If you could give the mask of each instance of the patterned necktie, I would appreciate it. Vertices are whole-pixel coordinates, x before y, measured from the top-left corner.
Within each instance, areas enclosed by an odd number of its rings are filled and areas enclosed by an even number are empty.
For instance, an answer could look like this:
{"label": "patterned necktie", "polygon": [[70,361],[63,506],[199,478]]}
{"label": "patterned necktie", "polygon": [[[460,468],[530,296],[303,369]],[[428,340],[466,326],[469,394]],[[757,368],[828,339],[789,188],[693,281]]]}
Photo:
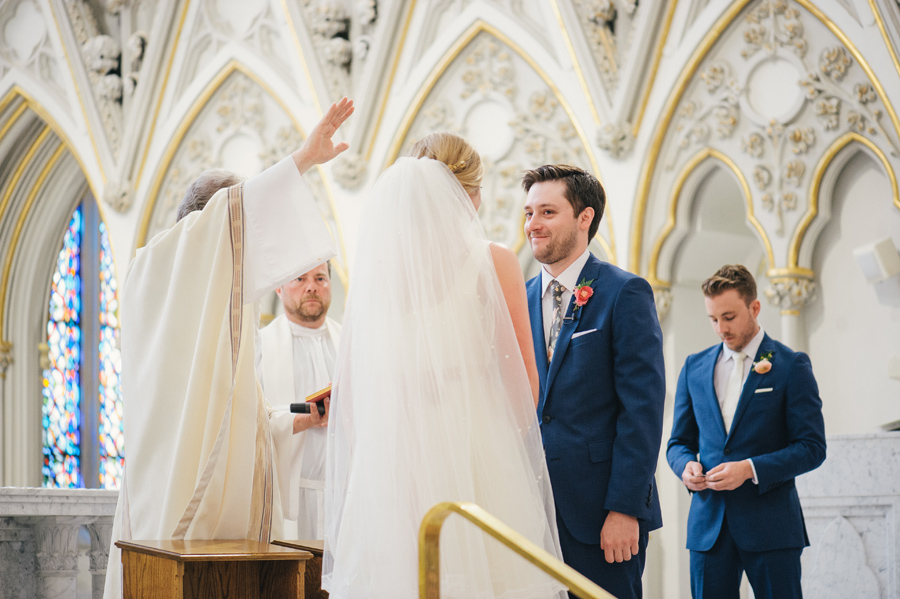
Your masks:
{"label": "patterned necktie", "polygon": [[553,296],[553,315],[551,323],[548,346],[548,363],[551,361],[562,323],[562,296],[565,288],[555,279],[551,281],[551,288]]}
{"label": "patterned necktie", "polygon": [[744,362],[746,355],[742,352],[737,352],[733,354],[734,366],[726,386],[725,395],[722,407],[722,413],[726,431],[729,432],[731,427],[743,386]]}

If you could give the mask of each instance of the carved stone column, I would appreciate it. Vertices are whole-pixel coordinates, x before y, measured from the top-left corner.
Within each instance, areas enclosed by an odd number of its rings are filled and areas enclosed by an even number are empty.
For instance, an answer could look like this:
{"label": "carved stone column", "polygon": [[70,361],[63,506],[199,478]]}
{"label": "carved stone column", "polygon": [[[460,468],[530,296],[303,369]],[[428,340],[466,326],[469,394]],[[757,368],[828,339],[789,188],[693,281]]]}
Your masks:
{"label": "carved stone column", "polygon": [[815,297],[816,285],[812,278],[812,272],[807,275],[769,276],[770,286],[764,291],[771,305],[781,308],[782,332],[783,342],[796,351],[808,351],[808,338],[805,326],[805,321],[802,310]]}
{"label": "carved stone column", "polygon": [[76,599],[77,589],[78,552],[77,545],[78,531],[85,521],[65,516],[28,518],[27,520],[32,524],[36,547],[37,585],[38,597],[46,599]]}
{"label": "carved stone column", "polygon": [[670,286],[662,284],[656,284],[652,285],[658,319],[661,323],[670,312],[673,296],[672,291]]}
{"label": "carved stone column", "polygon": [[109,555],[113,519],[109,517],[102,517],[87,526],[91,541],[90,558],[90,572],[92,576],[92,599],[103,599],[106,573]]}

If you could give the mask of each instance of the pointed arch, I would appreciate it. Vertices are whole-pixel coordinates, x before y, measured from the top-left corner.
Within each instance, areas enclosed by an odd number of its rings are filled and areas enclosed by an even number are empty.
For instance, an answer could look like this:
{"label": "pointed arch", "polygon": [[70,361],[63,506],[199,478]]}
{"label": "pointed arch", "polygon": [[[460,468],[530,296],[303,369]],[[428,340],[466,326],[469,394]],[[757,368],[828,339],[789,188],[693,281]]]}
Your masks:
{"label": "pointed arch", "polygon": [[[444,74],[466,48],[482,33],[493,37],[510,49],[532,69],[549,89],[566,114],[584,150],[594,174],[602,181],[599,166],[591,149],[591,145],[581,125],[572,108],[559,88],[537,61],[508,36],[491,24],[479,19],[472,24],[445,52],[432,69],[415,95],[402,118],[388,149],[385,162],[382,168],[386,168],[396,160],[415,120],[429,96]],[[600,243],[611,262],[616,263],[616,246],[611,213],[607,205],[606,218],[609,241],[599,235],[594,238]],[[524,236],[514,249],[517,253],[524,243]]]}
{"label": "pointed arch", "polygon": [[[835,170],[840,170],[852,156],[859,152],[866,152],[880,165],[889,182],[893,205],[900,211],[900,191],[896,174],[883,151],[870,140],[854,132],[849,132],[834,141],[825,152],[815,169],[809,194],[807,210],[795,230],[790,243],[788,268],[799,268],[801,253],[811,254],[820,233],[824,228],[830,218],[831,192],[825,197],[822,184],[827,174]],[[823,206],[822,200],[826,200],[827,204]]]}
{"label": "pointed arch", "polygon": [[[176,154],[181,147],[191,127],[221,87],[236,73],[246,76],[280,107],[300,137],[306,138],[306,132],[299,121],[283,99],[258,74],[237,59],[231,59],[216,73],[194,101],[181,120],[164,152],[151,184],[139,223],[135,246],[135,251],[147,243],[151,224],[166,176],[170,169]],[[329,180],[325,176],[321,166],[317,166],[337,231],[330,231],[339,244],[342,256],[346,256],[344,237]],[[336,264],[335,269],[345,286],[348,280],[346,270],[343,264]],[[332,230],[327,220],[326,225]]]}
{"label": "pointed arch", "polygon": [[[650,199],[650,190],[665,139],[678,107],[700,66],[730,25],[753,0],[735,0],[724,12],[694,50],[673,86],[673,90],[665,104],[649,145],[648,153],[641,170],[634,207],[629,263],[632,272],[640,272],[642,255],[644,247],[644,227]],[[856,46],[840,28],[809,0],[790,0],[798,4],[819,21],[837,38],[850,53],[871,82],[877,96],[883,103],[895,133],[900,137],[900,120],[878,77]]]}
{"label": "pointed arch", "polygon": [[664,251],[669,247],[676,246],[687,234],[686,222],[691,207],[682,203],[682,199],[687,194],[685,189],[691,179],[703,175],[711,168],[721,168],[733,174],[741,189],[743,202],[746,208],[746,217],[763,246],[769,269],[774,268],[774,257],[771,243],[764,229],[755,216],[749,184],[737,165],[723,153],[711,148],[705,148],[689,159],[677,178],[669,199],[667,221],[653,247],[648,267],[648,281],[654,286],[670,287],[670,282],[660,278],[661,269],[671,272],[671,261],[674,251]]}

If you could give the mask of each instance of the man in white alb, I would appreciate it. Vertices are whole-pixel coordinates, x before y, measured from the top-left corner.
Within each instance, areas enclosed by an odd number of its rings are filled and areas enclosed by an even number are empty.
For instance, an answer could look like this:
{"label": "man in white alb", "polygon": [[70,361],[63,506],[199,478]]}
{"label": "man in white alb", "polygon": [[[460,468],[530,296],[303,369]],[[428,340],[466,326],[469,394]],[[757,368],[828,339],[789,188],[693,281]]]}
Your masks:
{"label": "man in white alb", "polygon": [[208,202],[196,203],[192,192],[184,198],[191,208],[179,211],[179,221],[138,250],[128,270],[122,293],[122,376],[126,465],[114,526],[104,597],[119,597],[122,589],[120,554],[114,543],[119,540],[240,539],[267,541],[281,534],[288,473],[279,471],[279,455],[289,454],[291,445],[290,419],[273,419],[260,389],[255,368],[255,336],[258,320],[256,299],[334,256],[334,247],[303,174],[313,166],[329,161],[349,146],[345,143],[333,144],[332,136],[353,111],[353,103],[345,98],[328,110],[299,150],[254,178],[215,193]]}
{"label": "man in white alb", "polygon": [[[285,311],[261,331],[257,367],[266,399],[277,412],[288,412],[291,402],[304,402],[306,397],[331,384],[341,325],[327,316],[332,297],[330,264],[323,264],[276,289]],[[284,538],[294,540],[319,540],[324,538],[324,495],[326,428],[328,413],[320,417],[314,408],[310,414],[297,414],[294,419],[293,448],[290,465],[291,477],[290,499],[285,508]]]}

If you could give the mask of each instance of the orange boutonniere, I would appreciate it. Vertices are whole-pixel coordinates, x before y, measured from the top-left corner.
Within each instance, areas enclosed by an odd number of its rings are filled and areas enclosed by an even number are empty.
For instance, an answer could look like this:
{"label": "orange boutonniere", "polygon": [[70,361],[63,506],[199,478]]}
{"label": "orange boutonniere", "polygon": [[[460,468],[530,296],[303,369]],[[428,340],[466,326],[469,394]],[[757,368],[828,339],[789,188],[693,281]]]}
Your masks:
{"label": "orange boutonniere", "polygon": [[752,367],[754,371],[758,374],[765,374],[769,372],[772,368],[771,358],[773,357],[773,353],[771,351],[764,355],[761,355],[759,360],[753,363]]}
{"label": "orange boutonniere", "polygon": [[573,309],[573,313],[578,311],[576,310],[585,305],[592,296],[594,292],[593,288],[589,285],[593,284],[593,280],[586,281],[583,279],[574,289],[573,294],[575,301],[575,305]]}

